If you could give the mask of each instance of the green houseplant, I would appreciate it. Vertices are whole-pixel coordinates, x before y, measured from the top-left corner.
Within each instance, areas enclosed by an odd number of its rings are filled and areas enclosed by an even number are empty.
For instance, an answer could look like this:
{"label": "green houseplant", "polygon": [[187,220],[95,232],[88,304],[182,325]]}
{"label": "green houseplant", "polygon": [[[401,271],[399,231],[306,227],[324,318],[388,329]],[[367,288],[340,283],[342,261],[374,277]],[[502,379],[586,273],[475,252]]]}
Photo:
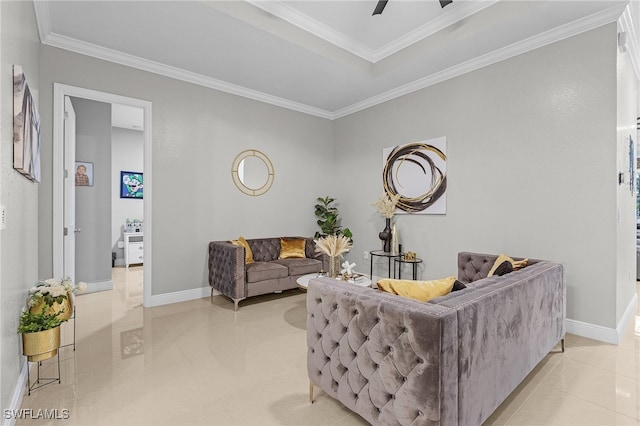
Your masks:
{"label": "green houseplant", "polygon": [[48,359],[56,355],[60,344],[60,324],[64,321],[59,318],[57,313],[48,313],[44,311],[33,313],[29,309],[25,309],[21,314],[18,326],[17,331],[22,334],[23,352],[29,361],[34,362]]}
{"label": "green houseplant", "polygon": [[51,279],[39,281],[28,291],[27,304],[20,316],[17,332],[22,335],[23,353],[32,362],[44,360],[55,356],[60,345],[60,324],[70,318],[73,313],[73,294],[77,291],[85,291],[86,283],[80,282],[76,288],[69,278],[59,280]]}
{"label": "green houseplant", "polygon": [[315,215],[317,218],[317,223],[320,228],[321,232],[315,232],[315,238],[323,237],[329,235],[343,235],[351,240],[353,236],[352,232],[347,228],[342,229],[340,221],[338,208],[333,205],[335,199],[328,196],[324,198],[317,198],[318,203],[315,206]]}

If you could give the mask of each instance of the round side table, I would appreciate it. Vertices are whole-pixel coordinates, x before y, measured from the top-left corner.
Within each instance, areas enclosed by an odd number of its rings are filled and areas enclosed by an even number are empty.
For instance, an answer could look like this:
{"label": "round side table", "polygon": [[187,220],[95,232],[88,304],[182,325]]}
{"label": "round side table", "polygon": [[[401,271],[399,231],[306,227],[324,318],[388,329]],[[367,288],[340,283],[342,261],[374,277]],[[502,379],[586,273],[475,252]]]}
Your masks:
{"label": "round side table", "polygon": [[[383,257],[388,258],[388,278],[391,278],[391,263],[392,259],[397,260],[402,256],[399,254],[394,254],[390,252],[386,252],[382,250],[374,250],[369,252],[370,254],[370,278],[372,281],[373,277],[372,273],[373,271],[373,260],[374,256]],[[395,275],[395,265],[394,267],[394,277]]]}
{"label": "round side table", "polygon": [[412,266],[413,280],[417,280],[417,268],[418,264],[423,262],[423,259],[417,258],[414,260],[408,260],[403,257],[405,256],[400,256],[394,259],[394,276],[395,278],[396,263],[398,266],[398,279],[401,279],[402,269],[403,264],[411,264]]}

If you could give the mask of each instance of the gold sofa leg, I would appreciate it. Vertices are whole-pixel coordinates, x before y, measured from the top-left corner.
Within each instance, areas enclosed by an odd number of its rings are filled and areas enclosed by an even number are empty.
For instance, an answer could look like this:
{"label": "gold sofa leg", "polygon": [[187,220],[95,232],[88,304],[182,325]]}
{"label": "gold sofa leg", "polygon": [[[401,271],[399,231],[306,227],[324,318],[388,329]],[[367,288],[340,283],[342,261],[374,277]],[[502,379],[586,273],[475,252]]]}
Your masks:
{"label": "gold sofa leg", "polygon": [[314,401],[314,386],[312,382],[310,380],[309,393],[309,399],[310,403],[313,403]]}

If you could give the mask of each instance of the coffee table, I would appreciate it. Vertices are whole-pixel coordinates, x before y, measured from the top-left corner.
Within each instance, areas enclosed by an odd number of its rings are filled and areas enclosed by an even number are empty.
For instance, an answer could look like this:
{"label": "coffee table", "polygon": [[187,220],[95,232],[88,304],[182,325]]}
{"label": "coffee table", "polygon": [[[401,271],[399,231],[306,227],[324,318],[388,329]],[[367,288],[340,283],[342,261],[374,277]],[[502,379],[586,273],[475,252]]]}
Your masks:
{"label": "coffee table", "polygon": [[[309,274],[298,277],[296,281],[298,285],[298,287],[306,291],[308,287],[309,281],[314,278],[318,278],[322,277],[327,278],[326,276],[320,276],[316,273],[312,273],[314,274]],[[372,282],[370,279],[365,276],[359,276],[358,278],[352,281],[350,280],[346,281],[348,283],[364,287],[370,287]],[[338,281],[343,281],[345,280],[341,280],[335,279]]]}

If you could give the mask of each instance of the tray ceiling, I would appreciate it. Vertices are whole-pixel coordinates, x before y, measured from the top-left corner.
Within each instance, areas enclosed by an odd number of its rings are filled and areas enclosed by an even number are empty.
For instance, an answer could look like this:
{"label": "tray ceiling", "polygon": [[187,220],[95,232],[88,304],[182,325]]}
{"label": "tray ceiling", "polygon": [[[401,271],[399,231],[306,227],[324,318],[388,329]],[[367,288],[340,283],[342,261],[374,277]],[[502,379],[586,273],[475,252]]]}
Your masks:
{"label": "tray ceiling", "polygon": [[382,15],[371,16],[377,0],[308,1],[34,1],[41,41],[45,44],[111,61],[326,118],[337,118],[484,66],[616,20],[623,12],[628,1],[593,1],[457,0],[442,9],[437,0],[390,0]]}

